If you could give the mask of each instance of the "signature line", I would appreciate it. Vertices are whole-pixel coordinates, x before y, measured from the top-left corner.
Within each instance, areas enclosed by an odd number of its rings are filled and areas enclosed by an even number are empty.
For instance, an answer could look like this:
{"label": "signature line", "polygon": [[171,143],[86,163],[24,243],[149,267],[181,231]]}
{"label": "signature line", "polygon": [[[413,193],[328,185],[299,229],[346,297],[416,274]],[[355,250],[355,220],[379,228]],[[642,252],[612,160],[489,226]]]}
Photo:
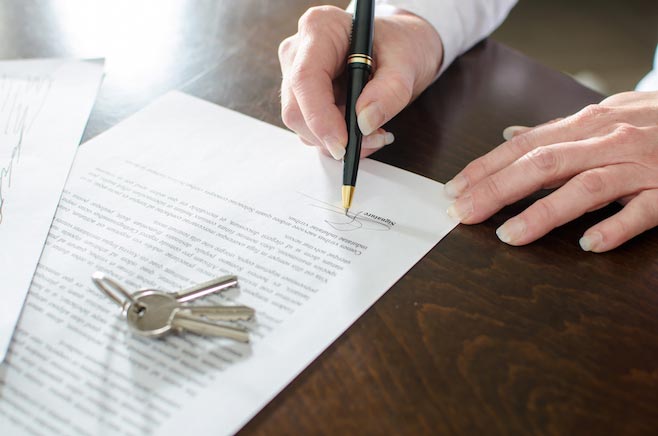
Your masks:
{"label": "signature line", "polygon": [[373,219],[364,215],[364,211],[359,211],[355,213],[346,213],[344,209],[327,202],[312,197],[299,191],[298,193],[312,201],[309,205],[332,213],[334,217],[332,220],[327,219],[323,221],[334,229],[340,231],[354,231],[359,229],[377,231],[387,231],[391,229],[390,225]]}

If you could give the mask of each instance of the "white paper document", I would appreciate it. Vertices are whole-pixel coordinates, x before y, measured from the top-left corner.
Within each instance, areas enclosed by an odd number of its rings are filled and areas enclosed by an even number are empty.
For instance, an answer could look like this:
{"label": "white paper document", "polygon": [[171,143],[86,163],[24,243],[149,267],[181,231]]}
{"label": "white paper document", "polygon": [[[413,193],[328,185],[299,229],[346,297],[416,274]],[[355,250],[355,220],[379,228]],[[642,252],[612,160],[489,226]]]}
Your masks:
{"label": "white paper document", "polygon": [[[81,147],[62,198],[6,361],[0,368],[0,428],[3,434],[84,435],[130,435],[231,434],[237,431],[324,350],[457,224],[445,212],[449,204],[439,183],[369,159],[361,160],[357,191],[349,217],[340,207],[342,164],[300,144],[292,133],[183,94],[172,93]],[[120,307],[93,287],[89,276],[99,269],[131,289],[145,287],[173,291],[228,273],[238,274],[240,287],[203,299],[202,303],[243,304],[256,308],[255,320],[240,323],[250,329],[250,344],[188,334],[176,334],[157,340],[134,335],[120,316]]]}
{"label": "white paper document", "polygon": [[77,148],[100,85],[103,69],[102,63],[71,60],[46,59],[36,60],[0,61],[0,282],[0,361],[4,358],[24,301]]}

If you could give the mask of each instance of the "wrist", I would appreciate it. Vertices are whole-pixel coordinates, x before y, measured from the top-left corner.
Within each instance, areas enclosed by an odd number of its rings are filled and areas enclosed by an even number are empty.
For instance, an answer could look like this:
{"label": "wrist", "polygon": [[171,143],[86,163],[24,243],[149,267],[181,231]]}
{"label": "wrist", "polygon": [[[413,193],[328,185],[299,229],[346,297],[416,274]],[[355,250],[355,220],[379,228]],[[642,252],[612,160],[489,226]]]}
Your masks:
{"label": "wrist", "polygon": [[409,19],[412,30],[419,41],[423,41],[427,46],[425,50],[431,55],[425,57],[429,61],[428,70],[432,83],[436,80],[443,69],[444,55],[444,45],[440,34],[432,24],[422,17],[412,12],[387,5],[381,6],[382,13],[388,15],[377,15],[384,16],[399,17],[408,21]]}
{"label": "wrist", "polygon": [[[444,55],[443,42],[441,37],[434,26],[422,17],[412,12],[387,5],[382,5],[380,10],[376,12],[375,20],[383,24],[378,28],[383,28],[385,23],[398,27],[399,33],[405,34],[409,50],[408,54],[415,56],[411,61],[418,68],[416,76],[423,89],[435,81],[443,69]],[[376,23],[375,28],[376,33],[378,27]]]}

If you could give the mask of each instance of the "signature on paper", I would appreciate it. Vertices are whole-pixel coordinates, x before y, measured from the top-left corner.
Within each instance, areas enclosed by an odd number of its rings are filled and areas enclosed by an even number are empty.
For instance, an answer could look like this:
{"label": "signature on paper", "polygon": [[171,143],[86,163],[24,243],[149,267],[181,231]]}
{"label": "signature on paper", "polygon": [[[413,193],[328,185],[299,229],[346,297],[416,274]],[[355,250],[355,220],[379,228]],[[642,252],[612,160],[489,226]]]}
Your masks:
{"label": "signature on paper", "polygon": [[[19,79],[0,74],[0,225],[3,220],[6,194],[11,187],[12,175],[19,162],[22,149],[24,136],[36,119],[45,103],[52,84],[52,79],[48,77],[30,76]],[[18,136],[15,142],[11,139]],[[12,144],[7,146],[2,144]]]}
{"label": "signature on paper", "polygon": [[331,219],[325,219],[324,222],[334,229],[343,232],[359,230],[382,231],[390,231],[395,224],[395,222],[387,218],[382,217],[366,211],[350,212],[346,213],[343,208],[327,202],[312,197],[300,192],[299,194],[310,200],[309,206],[324,210],[331,213]]}

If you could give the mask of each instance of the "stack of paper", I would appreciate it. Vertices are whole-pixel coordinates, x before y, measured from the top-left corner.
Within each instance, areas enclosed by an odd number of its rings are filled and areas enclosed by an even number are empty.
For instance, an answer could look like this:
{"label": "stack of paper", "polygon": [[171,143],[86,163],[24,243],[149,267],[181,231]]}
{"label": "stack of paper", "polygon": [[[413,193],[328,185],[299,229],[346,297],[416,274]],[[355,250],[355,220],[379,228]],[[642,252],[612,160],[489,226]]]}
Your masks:
{"label": "stack of paper", "polygon": [[[301,145],[291,133],[183,94],[172,93],[82,147],[58,210],[6,364],[0,370],[0,426],[9,434],[231,434],[239,429],[357,319],[370,306],[457,224],[444,213],[449,203],[439,183],[369,159],[361,162],[358,189],[350,217],[341,210],[340,187],[342,164]],[[173,291],[229,272],[239,275],[241,288],[203,301],[250,305],[257,310],[256,320],[248,324],[253,341],[248,345],[187,334],[155,340],[134,336],[119,316],[120,308],[91,285],[90,274],[100,269],[133,289],[144,286]]]}

